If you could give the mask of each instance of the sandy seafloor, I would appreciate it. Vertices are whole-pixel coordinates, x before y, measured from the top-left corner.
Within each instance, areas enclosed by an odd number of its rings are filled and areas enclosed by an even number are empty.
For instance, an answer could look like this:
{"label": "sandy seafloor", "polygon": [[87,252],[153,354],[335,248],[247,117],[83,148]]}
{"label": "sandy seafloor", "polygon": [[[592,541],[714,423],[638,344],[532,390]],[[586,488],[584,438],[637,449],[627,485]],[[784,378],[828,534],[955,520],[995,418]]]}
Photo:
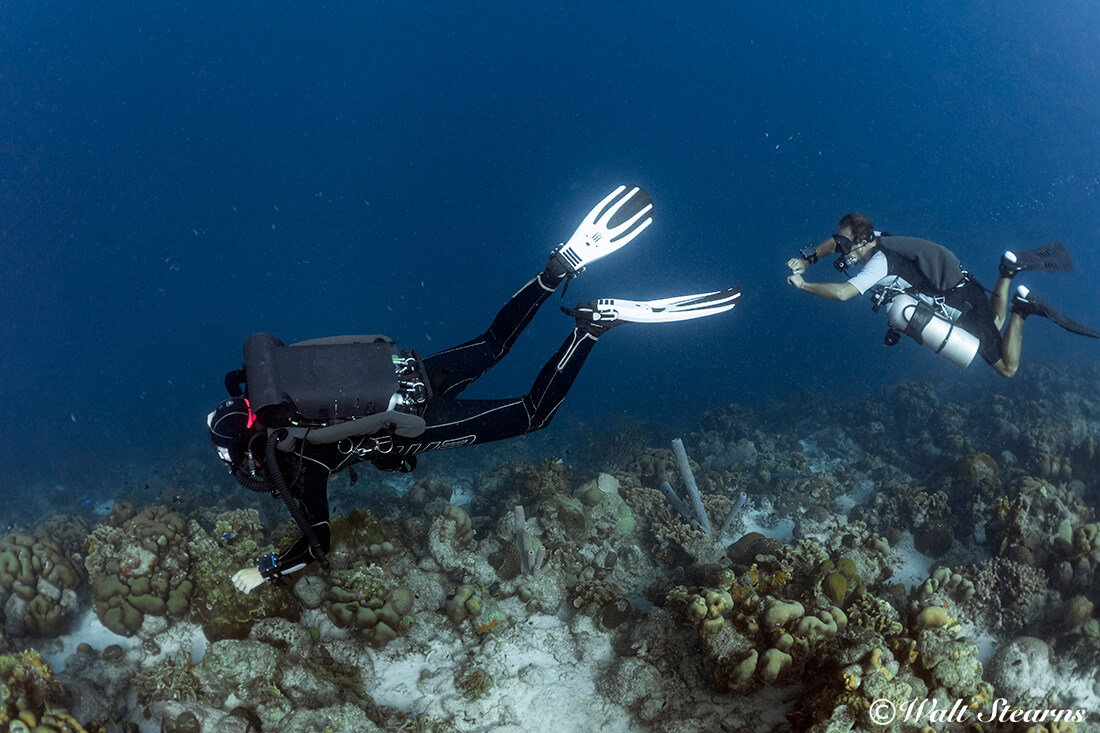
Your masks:
{"label": "sandy seafloor", "polygon": [[[1100,367],[1032,366],[1015,380],[966,390],[928,381],[901,382],[853,400],[803,395],[753,411],[736,406],[708,410],[684,435],[664,435],[652,425],[627,425],[594,436],[565,424],[519,440],[425,457],[417,473],[398,477],[363,467],[354,487],[343,474],[329,486],[336,521],[329,571],[314,569],[245,597],[230,589],[228,573],[295,533],[277,500],[234,489],[209,456],[186,456],[139,496],[103,497],[50,517],[38,502],[55,487],[29,487],[0,553],[5,656],[2,671],[5,724],[22,714],[48,730],[234,731],[407,730],[501,731],[932,730],[1100,730],[1100,529],[1095,516],[1100,499]],[[712,531],[703,533],[669,447],[683,438]],[[525,568],[514,517],[522,505],[532,550]],[[681,515],[657,487],[665,479],[686,505]]]}

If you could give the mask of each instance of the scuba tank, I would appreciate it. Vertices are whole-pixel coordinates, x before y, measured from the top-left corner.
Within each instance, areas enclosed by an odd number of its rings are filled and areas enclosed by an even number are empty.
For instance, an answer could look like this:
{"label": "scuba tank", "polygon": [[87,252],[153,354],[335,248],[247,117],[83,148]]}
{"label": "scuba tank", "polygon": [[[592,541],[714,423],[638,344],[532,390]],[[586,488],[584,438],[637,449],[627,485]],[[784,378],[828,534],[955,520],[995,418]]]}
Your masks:
{"label": "scuba tank", "polygon": [[902,332],[964,369],[968,366],[978,351],[979,341],[974,335],[959,327],[955,323],[939,314],[933,306],[906,293],[896,293],[889,302],[887,312],[890,328],[886,337],[886,345],[895,345]]}

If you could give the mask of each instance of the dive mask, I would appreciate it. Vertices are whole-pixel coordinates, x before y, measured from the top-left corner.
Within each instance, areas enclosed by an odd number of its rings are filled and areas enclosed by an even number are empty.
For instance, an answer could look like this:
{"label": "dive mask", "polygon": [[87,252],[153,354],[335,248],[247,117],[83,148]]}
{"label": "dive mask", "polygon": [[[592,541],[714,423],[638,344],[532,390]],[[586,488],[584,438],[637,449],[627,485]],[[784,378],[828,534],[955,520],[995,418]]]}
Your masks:
{"label": "dive mask", "polygon": [[842,235],[838,234],[834,234],[832,238],[836,245],[836,250],[839,256],[834,262],[834,266],[837,271],[849,277],[848,269],[859,264],[858,257],[853,254],[853,250],[858,246],[867,242],[857,243]]}

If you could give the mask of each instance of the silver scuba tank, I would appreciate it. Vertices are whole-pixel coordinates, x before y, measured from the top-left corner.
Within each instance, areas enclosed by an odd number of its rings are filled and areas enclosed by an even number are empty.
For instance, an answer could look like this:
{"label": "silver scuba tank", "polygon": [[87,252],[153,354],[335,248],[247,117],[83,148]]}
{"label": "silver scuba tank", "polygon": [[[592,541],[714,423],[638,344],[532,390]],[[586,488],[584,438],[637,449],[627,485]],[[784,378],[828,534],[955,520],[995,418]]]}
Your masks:
{"label": "silver scuba tank", "polygon": [[962,368],[968,367],[979,349],[979,340],[972,334],[959,327],[954,323],[938,314],[932,306],[905,293],[898,293],[888,305],[887,315],[891,327],[911,337]]}

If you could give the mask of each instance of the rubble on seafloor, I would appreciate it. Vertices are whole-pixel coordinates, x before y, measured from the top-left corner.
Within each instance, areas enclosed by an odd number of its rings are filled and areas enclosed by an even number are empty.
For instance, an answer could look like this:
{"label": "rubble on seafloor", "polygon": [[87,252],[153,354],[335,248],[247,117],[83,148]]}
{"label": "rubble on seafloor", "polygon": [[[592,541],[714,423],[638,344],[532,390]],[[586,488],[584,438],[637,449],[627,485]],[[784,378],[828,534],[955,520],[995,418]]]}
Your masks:
{"label": "rubble on seafloor", "polygon": [[[1100,522],[1100,407],[1095,378],[1037,367],[1038,376],[1017,392],[953,398],[926,382],[893,385],[875,400],[803,400],[796,414],[784,407],[711,409],[690,434],[646,445],[623,439],[620,453],[582,470],[559,459],[494,460],[461,475],[425,460],[430,475],[395,485],[365,479],[353,490],[334,483],[334,497],[351,505],[333,521],[329,570],[311,569],[246,595],[232,589],[229,575],[294,536],[292,524],[226,500],[226,490],[141,507],[118,502],[95,523],[74,515],[57,515],[0,538],[0,731],[323,731],[744,730],[1086,730],[1100,727]],[[670,503],[660,484],[689,501],[669,442],[682,437],[711,534]],[[364,498],[374,485],[386,501]]]}

